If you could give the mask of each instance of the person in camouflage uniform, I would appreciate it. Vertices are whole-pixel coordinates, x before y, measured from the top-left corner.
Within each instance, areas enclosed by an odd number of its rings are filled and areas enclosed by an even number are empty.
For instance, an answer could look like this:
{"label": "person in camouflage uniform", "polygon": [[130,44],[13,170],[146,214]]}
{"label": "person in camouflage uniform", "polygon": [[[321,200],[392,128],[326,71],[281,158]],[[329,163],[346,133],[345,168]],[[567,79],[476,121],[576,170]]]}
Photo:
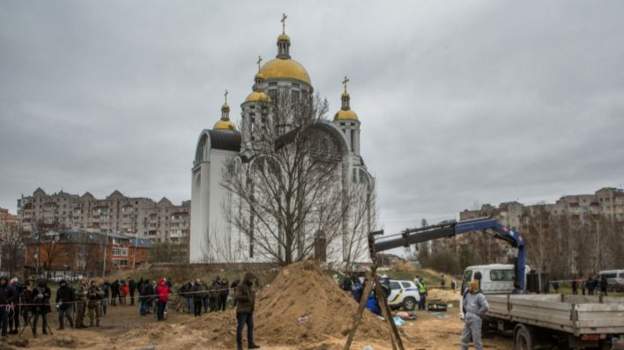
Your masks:
{"label": "person in camouflage uniform", "polygon": [[95,281],[91,281],[87,294],[88,302],[88,315],[90,323],[90,327],[93,327],[94,323],[95,318],[95,326],[99,328],[100,322],[100,302],[102,298],[102,293],[100,289],[96,284]]}
{"label": "person in camouflage uniform", "polygon": [[86,310],[87,297],[88,293],[88,286],[86,280],[81,280],[77,295],[76,296],[76,307],[77,305],[76,313],[75,328],[86,328],[84,321],[85,314]]}

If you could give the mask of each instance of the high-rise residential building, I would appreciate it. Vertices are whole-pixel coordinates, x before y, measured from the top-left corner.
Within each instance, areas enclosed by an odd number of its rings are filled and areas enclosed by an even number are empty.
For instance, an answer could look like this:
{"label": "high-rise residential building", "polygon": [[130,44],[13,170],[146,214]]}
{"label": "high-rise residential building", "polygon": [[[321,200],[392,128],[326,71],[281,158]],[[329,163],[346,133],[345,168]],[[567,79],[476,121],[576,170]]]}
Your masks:
{"label": "high-rise residential building", "polygon": [[18,226],[26,232],[34,232],[55,229],[89,230],[119,234],[149,239],[155,242],[184,242],[188,239],[190,228],[190,201],[184,201],[179,205],[175,205],[165,197],[157,202],[145,197],[128,197],[116,190],[104,199],[98,199],[88,192],[82,195],[72,194],[61,191],[53,194],[48,194],[39,187],[31,196],[22,196],[18,201]]}
{"label": "high-rise residential building", "polygon": [[486,216],[495,217],[500,220],[506,225],[511,227],[522,228],[523,217],[530,216],[539,211],[543,210],[553,215],[563,216],[582,222],[593,216],[598,215],[608,218],[615,222],[624,222],[624,190],[619,188],[605,187],[597,191],[593,194],[587,194],[567,195],[563,196],[554,203],[545,203],[530,205],[524,205],[516,201],[500,203],[498,207],[487,204],[483,205],[480,209],[472,210],[465,210],[460,213],[460,220],[464,220],[473,218]]}

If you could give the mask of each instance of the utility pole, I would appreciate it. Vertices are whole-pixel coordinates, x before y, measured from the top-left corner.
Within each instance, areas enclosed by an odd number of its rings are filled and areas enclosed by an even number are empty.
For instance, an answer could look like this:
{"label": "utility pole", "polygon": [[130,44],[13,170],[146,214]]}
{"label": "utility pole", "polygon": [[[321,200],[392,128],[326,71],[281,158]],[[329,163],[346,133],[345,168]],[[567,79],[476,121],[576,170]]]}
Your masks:
{"label": "utility pole", "polygon": [[103,249],[103,259],[102,276],[104,279],[106,272],[106,266],[107,258],[106,253],[107,253],[108,237],[108,231],[106,231],[106,235],[104,240]]}

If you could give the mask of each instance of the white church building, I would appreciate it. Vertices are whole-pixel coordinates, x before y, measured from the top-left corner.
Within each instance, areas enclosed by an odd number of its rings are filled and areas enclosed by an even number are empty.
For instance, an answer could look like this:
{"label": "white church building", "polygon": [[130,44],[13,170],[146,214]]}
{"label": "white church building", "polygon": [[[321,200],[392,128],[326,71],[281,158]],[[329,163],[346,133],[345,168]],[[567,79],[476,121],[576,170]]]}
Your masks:
{"label": "white church building", "polygon": [[[241,104],[241,111],[240,131],[230,118],[230,108],[226,101],[221,109],[221,115],[212,128],[201,130],[197,144],[192,169],[191,226],[189,241],[189,259],[191,263],[203,263],[266,262],[270,260],[267,256],[252,250],[249,236],[239,232],[229,219],[230,215],[236,215],[236,205],[232,198],[233,194],[223,186],[226,164],[236,158],[243,166],[253,155],[255,138],[254,134],[259,129],[258,124],[271,117],[274,104],[279,97],[278,90],[285,89],[294,94],[311,97],[314,90],[310,77],[303,65],[291,58],[290,53],[291,40],[283,31],[277,38],[277,57],[261,65],[255,77],[252,90]],[[367,169],[360,152],[360,131],[361,123],[357,114],[350,108],[350,96],[347,91],[347,81],[345,77],[344,91],[341,96],[341,108],[333,116],[333,120],[318,120],[318,132],[324,133],[340,145],[343,179],[335,186],[349,186],[360,182],[369,192],[374,192],[374,179]],[[325,258],[330,262],[339,263],[346,259],[345,246]],[[358,261],[368,260],[368,252],[365,247]],[[371,229],[370,225],[361,231],[363,236]],[[348,215],[345,215],[345,230],[348,224]],[[362,237],[361,244],[366,245],[366,238]],[[344,244],[344,240],[337,240],[337,245]]]}

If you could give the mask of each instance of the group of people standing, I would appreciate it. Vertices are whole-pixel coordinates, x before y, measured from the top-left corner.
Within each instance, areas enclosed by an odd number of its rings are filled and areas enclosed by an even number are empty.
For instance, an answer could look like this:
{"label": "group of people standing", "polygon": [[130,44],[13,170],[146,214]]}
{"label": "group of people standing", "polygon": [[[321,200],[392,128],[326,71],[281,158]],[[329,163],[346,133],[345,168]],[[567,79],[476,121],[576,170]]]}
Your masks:
{"label": "group of people standing", "polygon": [[[110,282],[106,280],[99,284],[94,280],[81,279],[75,287],[65,280],[60,281],[54,300],[53,295],[46,279],[40,279],[36,283],[32,280],[27,280],[21,284],[17,278],[10,279],[0,276],[0,331],[2,336],[21,333],[20,324],[31,327],[33,336],[37,336],[38,325],[41,324],[41,333],[45,335],[51,333],[48,321],[48,314],[53,311],[51,301],[58,314],[58,330],[64,330],[67,323],[72,328],[100,327],[100,318],[107,314],[108,305],[134,305],[136,292],[139,291],[140,310],[141,316],[150,313],[153,308],[158,320],[164,320],[166,307],[171,289],[171,285],[164,277],[158,282],[141,279],[137,284],[133,279],[125,280],[117,280]],[[88,317],[89,323],[88,327],[84,319]]]}
{"label": "group of people standing", "polygon": [[52,293],[45,280],[40,280],[35,284],[30,280],[22,285],[16,277],[10,280],[6,277],[0,277],[0,326],[1,336],[5,337],[11,334],[18,334],[20,326],[20,319],[27,325],[31,325],[33,334],[35,337],[38,320],[42,319],[42,330],[44,334],[48,334],[47,313],[51,312],[49,301]]}
{"label": "group of people standing", "polygon": [[[111,283],[107,281],[97,284],[95,280],[80,280],[76,289],[66,281],[61,281],[55,295],[55,307],[58,313],[58,329],[65,329],[66,322],[71,328],[86,328],[85,315],[89,317],[89,327],[100,327],[100,317],[106,315],[108,305],[126,305],[126,297],[130,295],[130,305],[134,304],[135,293],[138,292],[139,310],[143,316],[155,310],[159,322],[164,319],[173,283],[162,277],[158,282],[141,279],[136,283],[131,278],[127,282],[117,280]],[[184,284],[179,291],[180,296],[185,297],[190,309],[195,315],[200,315],[202,310],[206,312],[225,310],[230,290],[234,292],[233,302],[236,306],[237,333],[236,340],[238,349],[243,349],[243,332],[246,327],[248,349],[260,348],[254,341],[254,328],[253,317],[255,309],[255,287],[258,281],[254,274],[247,272],[242,281],[236,280],[230,285],[227,279],[215,278],[210,285],[203,284],[199,279]],[[0,328],[2,336],[20,333],[20,321],[32,329],[33,336],[37,337],[37,327],[41,319],[41,330],[43,334],[51,333],[47,317],[51,310],[52,292],[44,278],[35,283],[31,279],[21,284],[17,278],[9,280],[5,277],[0,277]]]}
{"label": "group of people standing", "polygon": [[[39,321],[41,321],[41,333],[47,335],[51,330],[48,324],[48,315],[52,310],[51,304],[52,292],[45,279],[40,279],[36,284],[30,279],[21,284],[18,279],[14,278],[9,281],[3,276],[0,280],[0,327],[3,336],[20,333],[20,318],[25,326],[30,326],[33,336],[36,337]],[[84,318],[87,311],[90,321],[90,326],[99,326],[100,311],[103,295],[101,289],[92,280],[89,284],[85,279],[81,281],[77,290],[70,286],[67,282],[62,280],[56,292],[55,307],[58,311],[59,323],[59,329],[64,329],[66,319],[71,327],[80,328],[86,328]]]}
{"label": "group of people standing", "polygon": [[238,281],[234,281],[231,286],[226,278],[222,279],[218,276],[210,283],[204,283],[199,279],[187,282],[180,288],[179,293],[186,301],[186,307],[189,313],[192,313],[196,316],[200,316],[203,310],[204,313],[219,311],[223,311],[226,309],[230,288],[236,288]]}
{"label": "group of people standing", "polygon": [[572,292],[576,296],[578,293],[580,287],[582,295],[593,295],[599,292],[603,295],[608,295],[608,282],[606,276],[596,275],[594,276],[590,276],[584,280],[580,278],[572,280],[571,284]]}
{"label": "group of people standing", "polygon": [[[173,286],[171,280],[163,277],[156,282],[155,280],[150,281],[150,280],[141,278],[136,285],[136,287],[139,292],[139,314],[142,316],[152,313],[152,309],[156,314],[158,321],[162,321],[165,319],[167,306]],[[134,298],[132,298],[132,303],[134,302]]]}

